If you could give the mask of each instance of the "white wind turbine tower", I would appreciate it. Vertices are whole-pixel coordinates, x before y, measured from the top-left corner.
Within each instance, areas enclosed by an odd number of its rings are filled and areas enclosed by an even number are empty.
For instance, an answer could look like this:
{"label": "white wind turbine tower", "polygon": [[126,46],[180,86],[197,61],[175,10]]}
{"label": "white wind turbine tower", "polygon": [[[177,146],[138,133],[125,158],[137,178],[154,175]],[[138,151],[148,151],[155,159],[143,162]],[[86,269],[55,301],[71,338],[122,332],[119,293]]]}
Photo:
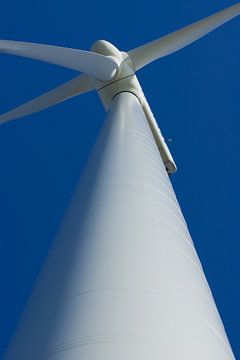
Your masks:
{"label": "white wind turbine tower", "polygon": [[172,53],[186,46],[240,14],[240,3],[162,38],[128,52],[121,52],[107,41],[96,41],[90,52],[53,46],[0,40],[0,52],[32,58],[63,66],[80,71],[84,74],[25,104],[0,116],[1,123],[25,116],[85,92],[96,89],[108,113],[107,118],[63,221],[29,301],[24,311],[15,335],[5,355],[4,360],[114,360],[130,359],[147,360],[226,360],[234,357],[197,255],[168,176],[176,171],[176,166],[166,145],[135,74],[137,70],[157,59]]}

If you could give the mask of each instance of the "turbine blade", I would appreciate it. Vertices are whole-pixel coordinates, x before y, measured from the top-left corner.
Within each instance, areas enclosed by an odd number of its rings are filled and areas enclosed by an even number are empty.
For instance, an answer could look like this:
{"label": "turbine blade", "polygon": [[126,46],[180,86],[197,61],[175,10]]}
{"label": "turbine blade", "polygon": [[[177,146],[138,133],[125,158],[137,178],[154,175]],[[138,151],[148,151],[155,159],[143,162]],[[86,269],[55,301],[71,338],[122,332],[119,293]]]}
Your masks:
{"label": "turbine blade", "polygon": [[3,53],[25,57],[50,63],[68,68],[82,72],[99,79],[103,81],[111,80],[115,75],[118,69],[118,64],[113,59],[97,53],[82,50],[60,47],[56,46],[46,45],[24,42],[0,40],[0,53]]}
{"label": "turbine blade", "polygon": [[136,71],[155,60],[168,55],[175,52],[199,39],[223,24],[237,16],[240,15],[240,3],[236,4],[199,21],[192,24],[149,43],[134,49],[128,52],[128,53],[134,64]]}
{"label": "turbine blade", "polygon": [[88,76],[86,75],[81,75],[67,82],[40,96],[1,115],[0,116],[0,124],[14,120],[18,118],[23,117],[42,110],[59,103],[70,98],[89,91],[93,89],[93,87]]}

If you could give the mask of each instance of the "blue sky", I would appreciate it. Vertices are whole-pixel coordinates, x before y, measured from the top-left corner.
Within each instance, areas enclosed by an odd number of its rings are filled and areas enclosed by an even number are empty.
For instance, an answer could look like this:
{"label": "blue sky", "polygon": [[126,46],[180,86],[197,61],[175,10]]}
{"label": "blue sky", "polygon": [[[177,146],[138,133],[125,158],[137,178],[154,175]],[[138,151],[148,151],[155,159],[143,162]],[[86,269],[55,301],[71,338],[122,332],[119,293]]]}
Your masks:
{"label": "blue sky", "polygon": [[[171,178],[224,323],[236,358],[240,358],[239,336],[240,326],[239,255],[240,251],[239,230],[240,199],[239,184],[240,167],[239,156],[240,112],[239,100],[240,88],[240,19],[238,18],[189,47],[150,65],[139,72],[139,79],[158,122],[166,138],[171,138],[170,147],[178,167],[178,172]],[[2,353],[10,338],[56,231],[105,116],[105,112],[96,94],[91,93],[76,98],[45,111],[0,127],[0,292],[0,352]],[[88,50],[96,39],[107,39],[123,50],[128,50],[235,3],[227,0],[191,0],[145,1],[131,2],[124,0],[115,4],[109,1],[93,2],[50,0],[35,1],[25,0],[10,0],[1,2],[0,38],[60,45]],[[0,107],[3,112],[75,76],[75,72],[51,65],[22,58],[0,55]]]}

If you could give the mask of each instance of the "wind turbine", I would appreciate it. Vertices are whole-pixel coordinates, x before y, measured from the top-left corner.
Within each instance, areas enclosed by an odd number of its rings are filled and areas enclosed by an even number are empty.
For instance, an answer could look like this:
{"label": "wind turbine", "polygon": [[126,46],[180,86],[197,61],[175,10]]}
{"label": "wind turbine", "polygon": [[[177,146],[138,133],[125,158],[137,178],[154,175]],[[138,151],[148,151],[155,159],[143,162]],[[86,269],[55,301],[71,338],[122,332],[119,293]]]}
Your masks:
{"label": "wind turbine", "polygon": [[25,104],[0,116],[1,124],[33,113],[80,94],[96,89],[108,113],[106,121],[75,192],[45,264],[21,319],[15,335],[5,355],[4,360],[117,359],[167,359],[226,360],[234,357],[197,255],[168,176],[176,171],[176,166],[152,113],[135,74],[137,70],[157,59],[170,54],[186,46],[240,14],[240,3],[237,4],[173,33],[128,52],[122,52],[107,41],[96,41],[90,52],[53,46],[0,40],[0,52],[37,59],[77,70],[84,74]]}

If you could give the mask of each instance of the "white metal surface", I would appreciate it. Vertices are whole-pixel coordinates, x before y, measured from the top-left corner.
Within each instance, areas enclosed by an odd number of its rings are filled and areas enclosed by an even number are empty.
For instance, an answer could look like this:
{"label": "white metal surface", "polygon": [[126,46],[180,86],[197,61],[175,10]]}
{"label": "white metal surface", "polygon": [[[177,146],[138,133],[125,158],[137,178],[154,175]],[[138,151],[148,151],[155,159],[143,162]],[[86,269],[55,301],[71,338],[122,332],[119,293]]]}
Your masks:
{"label": "white metal surface", "polygon": [[4,360],[136,360],[225,360],[234,359],[200,263],[157,147],[137,97],[129,93],[122,93],[114,98],[108,117],[66,214],[63,222],[17,331]]}
{"label": "white metal surface", "polygon": [[0,53],[20,56],[51,63],[85,73],[105,81],[111,80],[115,76],[118,69],[118,64],[112,59],[99,54],[88,51],[63,47],[48,45],[25,42],[5,40],[0,40]]}

